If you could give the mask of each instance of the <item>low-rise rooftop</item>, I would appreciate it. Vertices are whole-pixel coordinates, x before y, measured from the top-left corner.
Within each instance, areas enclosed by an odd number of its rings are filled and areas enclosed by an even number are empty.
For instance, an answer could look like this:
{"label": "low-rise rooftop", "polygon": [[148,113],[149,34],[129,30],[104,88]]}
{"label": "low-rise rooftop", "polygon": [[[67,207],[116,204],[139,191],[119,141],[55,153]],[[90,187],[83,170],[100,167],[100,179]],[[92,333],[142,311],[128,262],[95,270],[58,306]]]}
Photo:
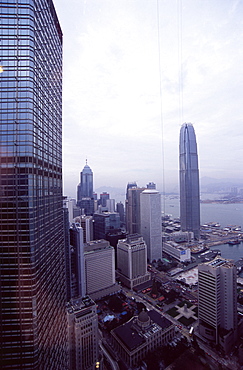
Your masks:
{"label": "low-rise rooftop", "polygon": [[115,334],[119,339],[127,348],[130,352],[135,349],[144,343],[145,343],[148,338],[153,335],[160,330],[164,330],[168,328],[173,325],[170,321],[155,310],[150,311],[146,312],[150,319],[149,325],[144,328],[139,326],[137,317],[132,318],[131,320],[117,328],[113,330]]}

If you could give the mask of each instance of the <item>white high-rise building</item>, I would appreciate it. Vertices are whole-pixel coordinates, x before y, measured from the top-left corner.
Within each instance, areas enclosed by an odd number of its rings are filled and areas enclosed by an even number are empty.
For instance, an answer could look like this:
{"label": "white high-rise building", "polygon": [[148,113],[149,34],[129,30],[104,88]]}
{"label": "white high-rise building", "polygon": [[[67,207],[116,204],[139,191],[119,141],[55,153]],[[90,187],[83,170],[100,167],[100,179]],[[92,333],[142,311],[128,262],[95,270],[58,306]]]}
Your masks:
{"label": "white high-rise building", "polygon": [[84,243],[88,242],[94,239],[93,234],[93,217],[91,216],[86,216],[82,215],[75,218],[75,223],[79,223],[83,229],[83,239]]}
{"label": "white high-rise building", "polygon": [[160,194],[157,190],[151,189],[145,189],[140,195],[140,208],[141,230],[141,234],[146,242],[147,248],[147,253],[149,261],[157,260],[162,258],[162,232],[161,209],[161,198]]}
{"label": "white high-rise building", "polygon": [[227,352],[234,343],[235,341],[237,329],[237,282],[236,267],[232,260],[223,259],[222,257],[216,257],[214,260],[209,262],[198,265],[198,288],[199,294],[198,298],[199,304],[199,332],[203,337],[220,345]]}
{"label": "white high-rise building", "polygon": [[121,281],[131,289],[136,286],[150,280],[151,276],[147,271],[147,247],[144,241],[142,236],[138,234],[134,234],[132,235],[128,235],[127,239],[122,239],[118,241],[117,250],[117,273]]}
{"label": "white high-rise building", "polygon": [[84,247],[85,274],[86,288],[86,293],[91,296],[93,300],[99,299],[106,295],[113,293],[119,290],[119,286],[115,283],[115,251],[108,241],[102,239],[100,240],[96,240],[86,243]]}
{"label": "white high-rise building", "polygon": [[71,198],[67,198],[65,204],[66,202],[66,207],[68,208],[69,216],[69,223],[71,224],[73,222],[74,216],[74,208],[76,205],[76,200]]}
{"label": "white high-rise building", "polygon": [[115,199],[107,199],[106,201],[106,205],[108,212],[113,212],[117,211],[115,209]]}

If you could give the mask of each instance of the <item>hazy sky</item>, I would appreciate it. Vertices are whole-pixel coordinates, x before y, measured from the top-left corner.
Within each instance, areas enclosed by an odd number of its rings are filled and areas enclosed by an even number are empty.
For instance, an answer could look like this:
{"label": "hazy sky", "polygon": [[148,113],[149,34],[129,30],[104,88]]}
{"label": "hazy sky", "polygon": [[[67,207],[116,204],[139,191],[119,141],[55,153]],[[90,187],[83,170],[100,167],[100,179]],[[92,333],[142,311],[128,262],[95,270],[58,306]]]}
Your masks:
{"label": "hazy sky", "polygon": [[84,166],[86,157],[93,171],[95,188],[105,185],[125,188],[128,181],[137,181],[140,187],[152,180],[161,189],[164,178],[165,189],[178,185],[179,130],[182,122],[193,122],[198,145],[200,177],[207,176],[218,178],[243,178],[242,164],[243,156],[243,104],[242,100],[243,84],[243,1],[234,0],[53,0],[63,32],[64,42],[63,135],[64,195],[75,196],[80,172]]}

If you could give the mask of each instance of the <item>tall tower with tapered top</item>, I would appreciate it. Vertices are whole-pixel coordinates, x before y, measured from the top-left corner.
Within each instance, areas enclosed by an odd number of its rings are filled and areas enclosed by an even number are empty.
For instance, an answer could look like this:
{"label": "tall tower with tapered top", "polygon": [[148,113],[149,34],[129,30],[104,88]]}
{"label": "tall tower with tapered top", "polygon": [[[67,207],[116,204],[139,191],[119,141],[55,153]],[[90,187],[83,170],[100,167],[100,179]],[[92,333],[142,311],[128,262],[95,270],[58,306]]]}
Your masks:
{"label": "tall tower with tapered top", "polygon": [[180,175],[180,213],[181,227],[182,231],[193,231],[195,240],[200,238],[200,205],[199,182],[198,156],[197,149],[197,145],[195,133],[192,123],[184,123],[181,128],[180,133],[179,155]]}
{"label": "tall tower with tapered top", "polygon": [[89,216],[89,215],[93,215],[94,211],[94,206],[93,185],[93,173],[91,169],[87,164],[87,158],[86,160],[86,164],[80,174],[80,182],[77,188],[77,205],[82,209],[82,213]]}

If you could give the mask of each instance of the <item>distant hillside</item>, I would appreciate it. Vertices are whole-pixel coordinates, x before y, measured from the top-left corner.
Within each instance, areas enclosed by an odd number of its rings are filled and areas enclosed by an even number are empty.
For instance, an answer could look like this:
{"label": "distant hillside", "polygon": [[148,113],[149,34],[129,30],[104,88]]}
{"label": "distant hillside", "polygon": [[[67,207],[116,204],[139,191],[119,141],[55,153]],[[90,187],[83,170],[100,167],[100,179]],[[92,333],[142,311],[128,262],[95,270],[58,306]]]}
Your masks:
{"label": "distant hillside", "polygon": [[243,188],[243,180],[241,179],[230,179],[232,178],[217,179],[209,177],[202,177],[200,180],[200,191],[203,192],[211,193],[218,192],[230,192],[230,191],[232,187]]}

